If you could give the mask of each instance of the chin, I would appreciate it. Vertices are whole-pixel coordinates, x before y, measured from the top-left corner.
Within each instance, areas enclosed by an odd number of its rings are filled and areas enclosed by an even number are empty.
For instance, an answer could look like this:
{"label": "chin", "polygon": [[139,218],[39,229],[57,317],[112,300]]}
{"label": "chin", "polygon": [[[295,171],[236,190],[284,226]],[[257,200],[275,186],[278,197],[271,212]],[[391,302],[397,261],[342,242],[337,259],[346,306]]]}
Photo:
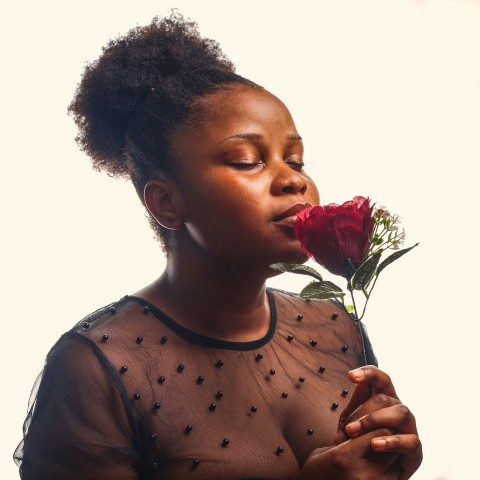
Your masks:
{"label": "chin", "polygon": [[308,259],[308,257],[304,251],[298,247],[293,251],[291,250],[275,256],[275,260],[270,263],[284,263],[301,264],[305,263]]}

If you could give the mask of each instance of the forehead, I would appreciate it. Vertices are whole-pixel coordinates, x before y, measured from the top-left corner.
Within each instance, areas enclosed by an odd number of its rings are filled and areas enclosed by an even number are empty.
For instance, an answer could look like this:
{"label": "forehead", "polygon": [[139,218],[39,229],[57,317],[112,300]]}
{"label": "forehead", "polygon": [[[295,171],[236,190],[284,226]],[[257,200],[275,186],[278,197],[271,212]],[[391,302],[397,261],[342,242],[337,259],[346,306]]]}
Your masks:
{"label": "forehead", "polygon": [[217,138],[221,140],[227,136],[242,133],[256,133],[266,136],[278,134],[285,135],[297,134],[296,128],[290,113],[285,105],[275,96],[262,88],[255,88],[248,86],[238,86],[203,96],[196,104],[192,115],[194,121],[190,122],[188,130],[197,135],[210,138],[213,142]]}

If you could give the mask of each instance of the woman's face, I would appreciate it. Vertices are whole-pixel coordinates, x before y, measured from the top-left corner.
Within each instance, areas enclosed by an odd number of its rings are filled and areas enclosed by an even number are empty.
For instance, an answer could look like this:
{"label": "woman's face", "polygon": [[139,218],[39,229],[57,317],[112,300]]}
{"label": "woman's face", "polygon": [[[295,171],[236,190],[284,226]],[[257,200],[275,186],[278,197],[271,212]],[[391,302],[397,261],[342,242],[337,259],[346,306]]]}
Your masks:
{"label": "woman's face", "polygon": [[209,95],[202,100],[201,109],[204,114],[201,125],[183,127],[174,137],[172,144],[178,167],[177,182],[180,188],[186,233],[198,246],[212,254],[242,261],[263,259],[267,262],[285,261],[290,262],[303,261],[305,257],[294,234],[295,213],[309,205],[317,205],[319,201],[318,191],[303,167],[303,144],[288,110],[279,99],[263,89],[239,86],[229,90]]}

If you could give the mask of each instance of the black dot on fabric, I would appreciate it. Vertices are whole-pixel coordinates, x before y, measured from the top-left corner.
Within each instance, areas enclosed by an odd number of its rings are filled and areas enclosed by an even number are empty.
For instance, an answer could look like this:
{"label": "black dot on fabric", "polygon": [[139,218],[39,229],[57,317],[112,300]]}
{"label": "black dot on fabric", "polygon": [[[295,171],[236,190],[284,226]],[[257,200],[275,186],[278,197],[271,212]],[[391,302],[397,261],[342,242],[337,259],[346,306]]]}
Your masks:
{"label": "black dot on fabric", "polygon": [[194,467],[198,467],[196,466],[200,465],[200,460],[198,459],[194,459],[192,462],[192,466]]}
{"label": "black dot on fabric", "polygon": [[269,373],[271,374],[269,375],[275,375],[276,371],[275,373],[275,369],[270,369]]}
{"label": "black dot on fabric", "polygon": [[288,335],[287,339],[290,343],[294,338],[294,336],[290,334],[291,335]]}
{"label": "black dot on fabric", "polygon": [[331,406],[332,411],[333,410],[336,410],[338,408],[339,404],[337,402],[333,402]]}
{"label": "black dot on fabric", "polygon": [[167,336],[162,336],[160,341],[163,345],[164,344],[166,343],[168,339]]}
{"label": "black dot on fabric", "polygon": [[281,396],[283,397],[281,398],[287,398],[288,397],[288,393],[286,392],[282,392]]}
{"label": "black dot on fabric", "polygon": [[87,322],[84,322],[82,325],[84,329],[88,329],[90,326],[91,325]]}
{"label": "black dot on fabric", "polygon": [[219,399],[221,399],[222,398],[224,394],[223,391],[218,391],[216,394],[216,398]]}
{"label": "black dot on fabric", "polygon": [[180,372],[184,371],[185,367],[185,365],[183,364],[179,364],[177,367],[177,371]]}
{"label": "black dot on fabric", "polygon": [[133,395],[133,397],[135,400],[139,400],[140,398],[140,394],[136,393]]}
{"label": "black dot on fabric", "polygon": [[189,424],[189,426],[188,424],[185,428],[185,433],[190,433],[192,431],[193,427],[193,426]]}
{"label": "black dot on fabric", "polygon": [[338,313],[334,312],[331,316],[332,319],[335,320],[337,319],[338,315]]}
{"label": "black dot on fabric", "polygon": [[299,381],[300,383],[304,383],[305,381],[305,377],[301,376],[300,378],[299,376]]}
{"label": "black dot on fabric", "polygon": [[222,446],[226,447],[227,446],[229,445],[230,441],[228,438],[224,438],[222,442]]}
{"label": "black dot on fabric", "polygon": [[209,410],[212,411],[214,411],[216,408],[217,407],[215,403],[211,403],[209,406]]}
{"label": "black dot on fabric", "polygon": [[346,397],[349,393],[349,390],[347,389],[343,389],[342,394],[342,396]]}
{"label": "black dot on fabric", "polygon": [[257,412],[257,407],[255,406],[251,406],[250,411],[253,413]]}
{"label": "black dot on fabric", "polygon": [[120,371],[121,373],[125,373],[128,369],[129,368],[125,365],[123,366],[121,366]]}
{"label": "black dot on fabric", "polygon": [[165,376],[159,376],[158,380],[156,381],[160,384],[163,384],[164,383],[166,379]]}
{"label": "black dot on fabric", "polygon": [[347,352],[348,348],[349,348],[348,345],[344,344],[342,347],[342,350],[343,352]]}
{"label": "black dot on fabric", "polygon": [[148,314],[150,312],[150,308],[147,304],[145,307],[144,305],[143,312],[143,313]]}
{"label": "black dot on fabric", "polygon": [[276,450],[277,455],[280,455],[284,451],[283,447],[279,446]]}
{"label": "black dot on fabric", "polygon": [[312,339],[311,341],[310,339],[310,344],[315,347],[317,344],[318,343],[316,339]]}
{"label": "black dot on fabric", "polygon": [[157,471],[159,468],[159,466],[157,462],[154,462],[152,466],[152,470],[155,471]]}
{"label": "black dot on fabric", "polygon": [[203,376],[199,375],[201,376],[198,376],[196,381],[198,385],[199,384],[202,384],[204,381],[205,380]]}
{"label": "black dot on fabric", "polygon": [[155,410],[159,410],[161,406],[160,403],[156,402],[157,403],[154,403],[153,407]]}
{"label": "black dot on fabric", "polygon": [[224,361],[222,360],[217,360],[215,364],[216,367],[219,368],[223,366],[224,365]]}
{"label": "black dot on fabric", "polygon": [[102,343],[103,342],[106,342],[107,341],[109,337],[108,334],[103,334],[101,338]]}
{"label": "black dot on fabric", "polygon": [[154,433],[150,435],[150,439],[151,441],[155,441],[157,439],[157,435]]}
{"label": "black dot on fabric", "polygon": [[258,353],[255,358],[256,358],[257,362],[258,361],[262,359],[263,359],[263,355],[262,353]]}
{"label": "black dot on fabric", "polygon": [[303,315],[299,313],[297,316],[297,320],[300,321],[303,319]]}
{"label": "black dot on fabric", "polygon": [[314,432],[313,429],[309,428],[307,431],[308,436],[309,435],[313,435]]}
{"label": "black dot on fabric", "polygon": [[326,369],[326,367],[324,366],[320,366],[319,371],[320,373],[324,373]]}
{"label": "black dot on fabric", "polygon": [[138,336],[135,341],[136,341],[137,344],[139,344],[143,342],[143,338],[142,336]]}
{"label": "black dot on fabric", "polygon": [[116,308],[113,306],[112,305],[109,309],[110,313],[112,313],[112,314],[116,313]]}

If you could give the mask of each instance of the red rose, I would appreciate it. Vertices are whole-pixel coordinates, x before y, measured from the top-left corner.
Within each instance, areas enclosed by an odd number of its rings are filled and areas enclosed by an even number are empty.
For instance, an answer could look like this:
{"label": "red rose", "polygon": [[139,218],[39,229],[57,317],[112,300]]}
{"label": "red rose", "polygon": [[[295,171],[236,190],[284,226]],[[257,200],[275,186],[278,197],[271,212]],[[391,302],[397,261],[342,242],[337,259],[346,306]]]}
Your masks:
{"label": "red rose", "polygon": [[307,255],[323,266],[332,273],[348,278],[351,274],[346,267],[347,259],[351,261],[355,267],[359,266],[368,252],[374,227],[374,221],[372,217],[373,205],[370,207],[370,198],[357,196],[352,200],[339,205],[333,204],[308,208],[297,214],[297,220],[295,226],[295,233]]}

